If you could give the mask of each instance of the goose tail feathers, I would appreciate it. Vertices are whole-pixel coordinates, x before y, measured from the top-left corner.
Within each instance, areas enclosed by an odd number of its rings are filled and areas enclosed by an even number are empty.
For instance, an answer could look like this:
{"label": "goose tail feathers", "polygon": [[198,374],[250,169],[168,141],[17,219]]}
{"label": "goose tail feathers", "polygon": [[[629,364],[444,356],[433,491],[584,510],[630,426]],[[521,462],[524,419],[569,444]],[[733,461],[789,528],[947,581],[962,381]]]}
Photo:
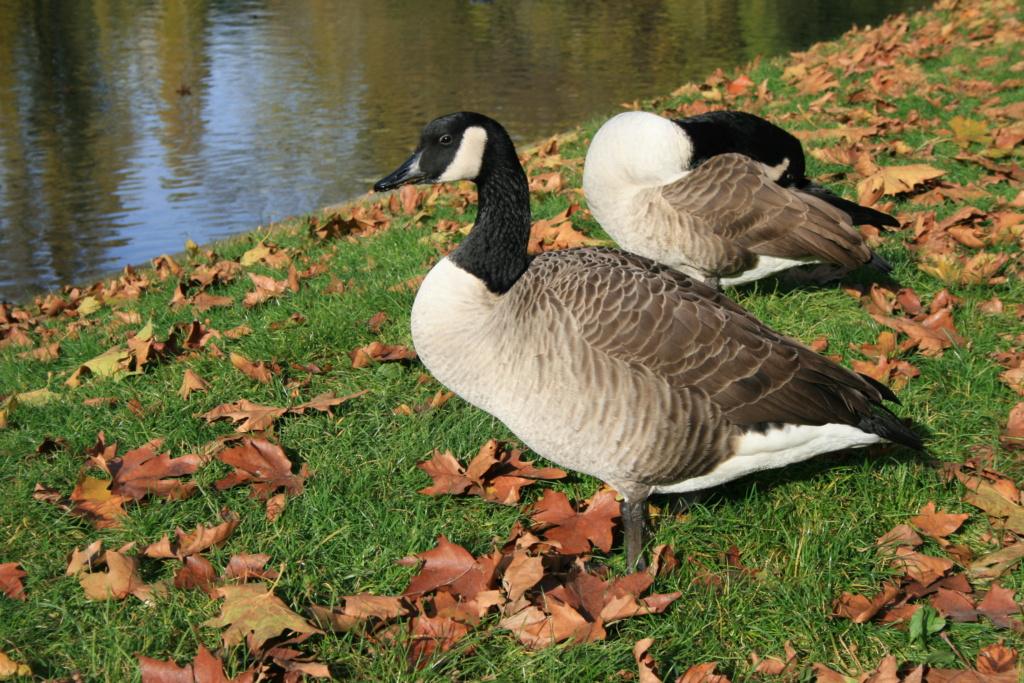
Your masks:
{"label": "goose tail feathers", "polygon": [[813,183],[809,183],[805,186],[798,188],[802,191],[817,197],[846,213],[850,216],[852,225],[871,225],[880,229],[899,228],[901,223],[894,217],[888,214],[843,198],[824,187]]}
{"label": "goose tail feathers", "polygon": [[[889,441],[920,451],[924,449],[923,438],[906,426],[899,418],[886,407],[879,402],[872,402],[870,413],[862,412],[857,427],[863,431],[876,434]],[[884,401],[900,404],[899,400],[889,387],[869,376],[857,373],[860,377],[879,393]]]}

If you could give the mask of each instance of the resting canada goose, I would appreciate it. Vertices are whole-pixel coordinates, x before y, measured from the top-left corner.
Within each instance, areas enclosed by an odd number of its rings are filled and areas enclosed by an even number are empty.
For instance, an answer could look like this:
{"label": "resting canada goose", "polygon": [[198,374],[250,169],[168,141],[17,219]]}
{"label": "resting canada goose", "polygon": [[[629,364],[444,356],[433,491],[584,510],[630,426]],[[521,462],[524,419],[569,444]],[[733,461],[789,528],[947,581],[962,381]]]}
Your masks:
{"label": "resting canada goose", "polygon": [[373,187],[380,192],[406,184],[473,180],[477,184],[479,207],[476,223],[461,244],[432,268],[420,286],[412,309],[411,326],[415,349],[434,377],[471,403],[500,419],[532,450],[555,463],[599,478],[621,493],[628,564],[640,564],[645,534],[646,499],[653,493],[681,493],[708,488],[750,473],[804,460],[815,454],[887,440],[920,449],[921,440],[881,405],[896,398],[884,385],[845,369],[795,341],[774,332],[724,295],[654,261],[611,248],[589,247],[526,255],[531,222],[528,182],[509,135],[496,121],[479,114],[462,112],[439,118],[426,125],[413,156]]}
{"label": "resting canada goose", "polygon": [[676,121],[645,112],[633,111],[617,115],[604,124],[594,136],[586,157],[583,182],[585,195],[595,219],[622,248],[677,268],[714,286],[740,285],[804,263],[829,262],[851,268],[866,264],[888,273],[893,267],[866,245],[862,235],[850,224],[871,224],[879,227],[900,225],[892,216],[841,198],[806,178],[802,145],[793,135],[759,117],[741,112],[715,112]]}

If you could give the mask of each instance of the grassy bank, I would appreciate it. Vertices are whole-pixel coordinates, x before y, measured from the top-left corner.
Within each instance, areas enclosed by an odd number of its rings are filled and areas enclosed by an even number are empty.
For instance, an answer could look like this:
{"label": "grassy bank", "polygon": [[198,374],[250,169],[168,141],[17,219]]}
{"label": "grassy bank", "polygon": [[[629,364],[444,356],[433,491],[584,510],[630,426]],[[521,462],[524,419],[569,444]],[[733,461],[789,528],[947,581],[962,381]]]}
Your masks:
{"label": "grassy bank", "polygon": [[[313,215],[186,258],[22,306],[0,308],[0,539],[0,651],[37,679],[141,680],[149,658],[217,669],[201,648],[221,659],[228,679],[260,668],[283,681],[287,671],[355,680],[629,680],[652,661],[634,657],[634,644],[644,639],[664,681],[706,662],[733,681],[774,675],[835,680],[898,665],[900,676],[925,663],[937,671],[975,666],[984,647],[1021,647],[1019,554],[1019,426],[1007,423],[1022,394],[1024,334],[1020,236],[1024,228],[1024,44],[1020,5],[994,2],[947,3],[784,59],[762,61],[638,106],[677,117],[724,107],[758,112],[803,137],[812,175],[846,197],[871,201],[900,217],[903,228],[871,238],[896,270],[883,281],[866,272],[781,278],[730,292],[771,326],[895,387],[904,407],[898,409],[929,441],[926,457],[887,447],[833,455],[724,486],[680,518],[663,510],[654,536],[680,560],[677,569],[660,572],[647,594],[680,595],[656,614],[602,620],[577,604],[580,621],[558,645],[527,639],[500,614],[520,594],[540,612],[584,584],[549,542],[506,543],[518,523],[552,539],[526,508],[551,489],[576,502],[592,498],[601,483],[576,474],[523,487],[521,504],[501,505],[482,496],[423,495],[432,480],[416,463],[446,450],[466,464],[490,438],[515,439],[503,426],[433,382],[412,353],[408,319],[418,277],[473,224],[473,187],[438,187],[367,199],[336,215]],[[579,188],[587,142],[601,122],[594,122],[523,153],[534,187],[536,250],[607,239],[588,214]],[[450,586],[492,552],[498,566],[471,600]],[[543,555],[547,577],[518,589],[508,567]],[[920,543],[902,535],[897,557],[876,548],[876,539],[913,519]],[[431,564],[441,536],[465,549],[469,564],[446,549],[449,571]],[[418,585],[404,600],[358,610],[350,595],[398,596]],[[622,575],[623,556],[595,549],[594,563]],[[981,479],[1004,498],[997,504],[978,493]],[[289,631],[310,636],[273,651]],[[920,512],[929,502],[959,520]],[[897,591],[865,606],[889,581]],[[472,617],[451,602],[473,603]]]}

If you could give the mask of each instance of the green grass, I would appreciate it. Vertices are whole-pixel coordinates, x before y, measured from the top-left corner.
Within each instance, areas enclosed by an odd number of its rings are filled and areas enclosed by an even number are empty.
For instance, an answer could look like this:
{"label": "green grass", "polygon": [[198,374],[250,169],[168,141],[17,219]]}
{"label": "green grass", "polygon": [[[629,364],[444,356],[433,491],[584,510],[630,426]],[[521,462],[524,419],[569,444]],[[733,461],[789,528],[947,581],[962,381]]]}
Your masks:
{"label": "green grass", "polygon": [[[430,481],[414,464],[436,448],[466,459],[490,437],[515,439],[502,424],[456,397],[436,411],[411,416],[393,415],[395,406],[428,401],[439,385],[416,383],[425,368],[417,361],[351,370],[347,352],[372,341],[412,345],[407,321],[414,294],[389,288],[421,273],[438,253],[429,236],[437,219],[471,221],[476,209],[452,209],[441,202],[417,222],[398,215],[391,228],[372,237],[317,243],[308,239],[303,221],[222,245],[220,258],[235,259],[262,238],[289,250],[301,270],[327,255],[329,272],[304,281],[302,289],[246,310],[239,301],[253,286],[244,274],[210,292],[236,298],[236,305],[202,312],[168,307],[176,280],[157,280],[140,299],[108,304],[84,318],[96,324],[66,335],[67,317],[38,322],[61,338],[61,355],[52,363],[20,359],[21,347],[0,347],[0,395],[49,387],[60,396],[46,406],[17,405],[0,431],[0,562],[19,562],[26,572],[26,603],[0,597],[0,652],[29,665],[40,679],[82,675],[85,680],[140,680],[136,654],[190,663],[201,641],[212,649],[220,645],[220,631],[200,625],[218,613],[220,601],[180,590],[149,607],[133,597],[119,602],[88,602],[74,577],[64,577],[65,554],[102,537],[105,548],[151,543],[175,529],[218,522],[223,507],[238,513],[243,522],[224,547],[204,553],[220,571],[234,552],[265,553],[283,570],[274,592],[299,613],[308,604],[330,605],[356,592],[399,595],[415,570],[395,560],[433,548],[440,534],[480,555],[505,539],[522,511],[469,498],[429,497],[416,493]],[[926,457],[887,447],[834,455],[723,486],[681,520],[662,516],[655,540],[674,545],[683,567],[654,586],[657,592],[683,591],[665,614],[630,619],[611,626],[608,641],[528,652],[492,617],[451,652],[410,673],[401,650],[374,645],[358,634],[328,634],[301,645],[331,667],[335,678],[353,680],[622,680],[618,671],[635,672],[633,642],[652,636],[661,677],[671,681],[692,665],[712,660],[735,682],[752,676],[751,653],[782,658],[786,640],[799,651],[802,666],[816,661],[853,676],[874,668],[884,655],[915,664],[948,647],[937,639],[913,646],[904,627],[832,619],[829,606],[842,590],[871,595],[892,572],[869,548],[875,539],[934,499],[938,508],[973,513],[960,538],[980,552],[986,517],[961,501],[962,486],[942,484],[927,460],[963,461],[971,445],[995,446],[1000,468],[1020,471],[1014,454],[999,449],[997,436],[1017,398],[999,379],[990,353],[1015,347],[1024,325],[1011,314],[992,316],[977,311],[977,304],[998,294],[1010,310],[1024,300],[1024,286],[1012,270],[1006,285],[949,285],[965,302],[954,318],[969,347],[949,349],[941,358],[906,355],[922,372],[900,392],[901,413],[929,438]],[[159,436],[174,456],[199,451],[208,441],[233,432],[230,422],[207,423],[196,415],[243,397],[256,403],[288,406],[329,390],[344,396],[365,388],[371,393],[337,407],[333,417],[315,411],[279,418],[273,434],[290,458],[313,471],[305,489],[273,523],[244,487],[220,492],[209,486],[230,469],[215,461],[198,470],[199,493],[187,501],[131,505],[123,527],[97,531],[85,521],[31,497],[37,482],[70,494],[88,449],[101,431],[124,452]],[[136,311],[164,340],[174,324],[198,319],[221,331],[246,323],[254,334],[214,340],[223,352],[281,364],[285,373],[264,386],[206,351],[186,354],[119,381],[90,378],[73,391],[62,384],[79,365],[121,342],[141,325],[118,322],[114,311]],[[881,330],[841,288],[768,280],[730,292],[738,301],[777,329],[808,343],[822,334],[845,364],[864,357],[848,347],[874,342]],[[950,83],[949,65],[967,64],[963,77],[999,82],[1018,77],[1022,40],[1012,45],[983,43],[938,54],[919,63],[930,82]],[[802,113],[812,100],[781,79],[786,60],[771,60],[749,72],[756,84],[767,77],[774,101],[759,105],[746,97],[728,103],[735,108],[754,108],[795,128],[809,127]],[[890,100],[892,118],[907,118],[914,109],[926,118],[972,115],[991,94],[959,91],[955,84],[930,94],[940,107],[913,91]],[[897,267],[890,280],[915,290],[926,303],[945,285],[919,270],[906,245],[912,233],[887,233],[879,251]],[[945,631],[967,659],[998,638],[1021,648],[1021,637],[983,620],[977,624],[949,624]],[[872,154],[877,164],[931,163],[960,183],[975,181],[987,173],[954,158],[959,149],[949,141],[935,144],[935,157],[898,159]],[[699,582],[699,566],[722,571],[720,553],[735,544],[755,575],[710,588]],[[575,473],[551,486],[575,498],[589,497],[600,482]],[[559,150],[565,160],[580,159],[600,121],[593,121]],[[536,195],[535,216],[554,216],[579,194]],[[187,367],[212,384],[185,402],[176,393]],[[1011,201],[1020,187],[1004,183],[986,187],[992,198],[971,203],[984,209]],[[171,579],[178,563],[144,559],[141,570],[146,581]],[[898,136],[914,148],[941,138],[935,127],[911,127]],[[288,363],[332,366],[297,389],[287,382],[305,378]],[[840,94],[862,87],[875,70],[841,77]],[[821,54],[850,53],[864,36],[854,33]],[[381,310],[390,318],[377,336],[359,324]],[[1019,6],[984,7],[1006,23],[1023,15]],[[68,448],[44,455],[34,451],[45,438],[66,439]],[[973,74],[969,65],[989,54],[1012,57]],[[585,213],[572,220],[591,237],[606,237]],[[693,95],[648,102],[653,111],[677,108]],[[324,295],[332,275],[352,285],[341,295]],[[850,171],[810,159],[810,174]],[[833,126],[834,110],[810,116],[816,128]],[[581,163],[564,171],[567,187],[579,187]],[[1004,587],[1024,588],[1020,569],[1001,578]],[[86,407],[82,401],[96,396],[118,399],[109,407]],[[912,18],[915,26],[954,13],[933,12]],[[904,198],[895,207],[900,212],[928,211]],[[1024,98],[1019,88],[1000,92],[1004,104]],[[256,264],[251,271],[284,279],[284,272]],[[961,208],[949,202],[935,209],[940,220]],[[845,282],[871,284],[872,273],[856,272]],[[851,197],[854,183],[837,181],[831,186]],[[600,559],[621,574],[623,557]],[[243,671],[242,657],[228,655],[228,667]],[[144,407],[139,418],[126,405],[134,398]],[[1024,162],[1020,148],[1001,165]]]}

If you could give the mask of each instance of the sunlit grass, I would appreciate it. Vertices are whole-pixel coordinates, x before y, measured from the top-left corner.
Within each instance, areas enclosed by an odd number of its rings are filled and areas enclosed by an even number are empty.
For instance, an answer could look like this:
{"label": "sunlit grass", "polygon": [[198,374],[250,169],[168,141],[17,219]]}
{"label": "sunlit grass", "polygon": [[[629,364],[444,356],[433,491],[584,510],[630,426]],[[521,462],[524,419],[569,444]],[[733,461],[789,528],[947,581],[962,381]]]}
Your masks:
{"label": "sunlit grass", "polygon": [[[351,593],[400,594],[414,570],[395,561],[433,548],[440,534],[480,555],[505,538],[522,511],[477,500],[418,495],[430,480],[413,465],[437,448],[465,458],[489,438],[515,438],[502,424],[456,397],[438,410],[409,416],[393,412],[398,405],[424,403],[441,387],[417,382],[425,368],[417,361],[351,370],[348,351],[372,341],[412,345],[407,321],[414,294],[390,288],[422,273],[438,254],[431,228],[440,219],[472,221],[473,208],[461,213],[439,204],[417,220],[397,218],[392,228],[373,237],[317,243],[308,239],[303,221],[269,235],[259,233],[220,248],[220,258],[235,259],[262,238],[316,262],[328,254],[330,271],[304,281],[301,290],[247,309],[238,303],[253,286],[245,274],[213,291],[237,304],[200,313],[169,307],[174,281],[158,282],[143,297],[116,307],[137,312],[164,340],[174,324],[198,319],[217,331],[247,324],[254,332],[238,339],[215,339],[225,358],[200,351],[117,381],[88,379],[75,391],[62,385],[72,371],[142,326],[117,322],[111,305],[87,316],[98,323],[61,339],[61,356],[51,363],[21,360],[18,348],[0,348],[0,394],[50,388],[61,396],[46,406],[18,405],[0,433],[0,562],[19,562],[27,573],[27,603],[0,598],[0,650],[30,666],[42,678],[65,678],[78,671],[88,680],[139,680],[136,654],[191,662],[200,641],[215,649],[221,634],[200,624],[218,613],[219,603],[198,592],[177,591],[150,607],[131,597],[121,602],[87,602],[75,578],[64,576],[65,554],[102,537],[107,548],[156,542],[163,534],[217,521],[223,507],[238,513],[243,522],[225,546],[205,554],[219,570],[235,552],[266,553],[282,572],[275,593],[300,613],[309,604],[331,605]],[[942,484],[927,460],[962,461],[971,445],[997,446],[999,467],[1015,467],[1013,455],[998,449],[997,435],[1016,398],[1001,382],[989,354],[1009,348],[1024,326],[1013,314],[994,316],[977,311],[977,304],[997,294],[1010,310],[1024,301],[1024,288],[1016,277],[996,287],[949,285],[950,292],[966,301],[954,318],[969,347],[948,349],[942,358],[906,357],[923,372],[901,391],[898,413],[911,419],[930,444],[923,457],[889,447],[829,456],[723,486],[681,519],[663,515],[655,534],[658,543],[671,543],[684,564],[655,586],[658,592],[683,591],[666,613],[611,625],[608,641],[529,653],[491,616],[450,654],[436,658],[422,671],[410,673],[402,651],[370,643],[358,633],[328,634],[303,644],[343,680],[620,680],[619,671],[636,672],[631,647],[639,638],[655,638],[654,654],[664,680],[672,680],[693,664],[714,660],[735,681],[751,676],[751,653],[782,658],[788,640],[807,664],[819,661],[851,676],[872,669],[885,654],[910,662],[924,662],[931,649],[911,644],[904,628],[830,618],[831,601],[843,590],[871,595],[892,572],[870,549],[875,539],[934,500],[939,509],[974,512],[962,535],[975,544],[988,521],[960,501],[962,487]],[[123,527],[101,531],[31,496],[37,482],[69,493],[100,430],[124,452],[160,436],[174,456],[197,451],[210,440],[233,432],[231,424],[196,417],[214,407],[243,397],[260,404],[289,406],[328,390],[346,396],[368,388],[370,393],[339,406],[332,416],[316,411],[279,418],[273,432],[289,457],[313,472],[302,495],[291,499],[279,520],[267,521],[262,504],[242,489],[218,491],[209,486],[229,469],[215,461],[198,470],[199,494],[187,501],[130,505]],[[835,285],[807,286],[771,279],[729,293],[772,326],[807,343],[822,335],[844,365],[864,358],[854,347],[874,342],[882,328],[869,319],[856,299]],[[904,233],[889,233],[878,250],[897,267],[890,279],[917,292],[926,303],[944,285],[918,269]],[[892,117],[969,115],[985,96],[947,93],[941,108],[914,94],[892,99]],[[948,625],[947,632],[967,659],[1000,637],[1019,648],[1020,636],[982,623]],[[765,113],[800,112],[810,101],[780,79],[785,62],[773,59],[751,73],[755,83],[767,77],[776,99]],[[953,158],[958,148],[942,141],[927,160],[958,182],[977,181],[982,172]],[[281,365],[285,373],[264,385],[238,372],[225,355],[231,352]],[[721,553],[735,544],[753,574],[706,586],[701,566],[722,573]],[[1007,51],[1004,44],[928,60],[921,67],[936,79],[945,65]],[[553,216],[582,196],[571,192],[535,196],[535,216]],[[600,482],[575,473],[550,485],[577,499],[593,494]],[[592,122],[559,151],[567,159],[580,159],[599,122]],[[146,560],[142,571],[147,582],[173,579],[176,561]],[[176,393],[187,367],[212,384],[184,401]],[[983,209],[1012,200],[1020,188],[1006,183],[986,187],[992,197],[974,204]],[[296,390],[286,382],[304,376],[289,363],[331,368]],[[1008,59],[976,75],[995,82],[1016,76]],[[592,237],[606,237],[586,213],[578,213],[573,223]],[[39,455],[35,448],[46,438],[66,439],[67,448]],[[903,138],[912,148],[926,146],[934,134],[909,130]],[[389,317],[377,336],[361,323],[380,311]],[[349,285],[343,294],[324,294],[333,276]],[[848,170],[810,161],[811,175]],[[857,271],[844,282],[870,285],[874,275]],[[82,401],[100,396],[116,399],[110,406],[86,407]],[[1024,585],[1019,569],[1001,579],[1011,589]],[[251,271],[281,279],[285,272],[256,264]],[[565,175],[569,187],[579,187],[579,165]],[[599,559],[622,573],[622,555]],[[836,181],[835,189],[854,197],[853,183]],[[960,208],[949,203],[935,209],[941,219]],[[236,674],[245,668],[239,656],[228,661]],[[922,210],[901,199],[896,211]],[[142,406],[141,418],[127,407],[133,399]],[[1004,103],[1024,96],[1003,90]],[[651,108],[678,106],[668,97]],[[527,488],[527,503],[539,494]]]}

